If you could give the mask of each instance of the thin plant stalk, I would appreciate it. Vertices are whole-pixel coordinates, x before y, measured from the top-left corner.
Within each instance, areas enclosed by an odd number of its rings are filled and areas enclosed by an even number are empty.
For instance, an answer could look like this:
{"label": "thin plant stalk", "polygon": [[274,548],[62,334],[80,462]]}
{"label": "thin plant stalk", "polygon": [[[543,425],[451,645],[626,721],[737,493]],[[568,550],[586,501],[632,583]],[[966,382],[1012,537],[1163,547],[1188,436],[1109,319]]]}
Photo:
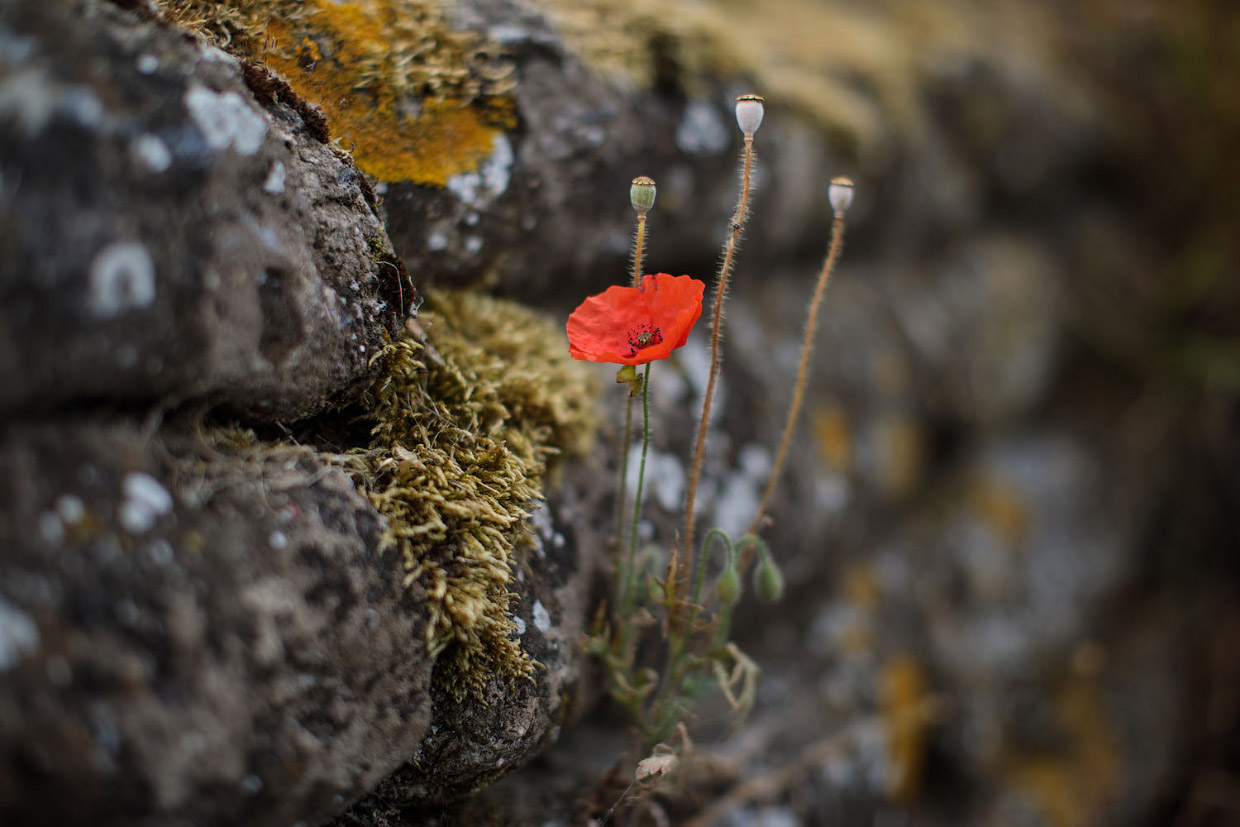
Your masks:
{"label": "thin plant stalk", "polygon": [[752,134],[744,138],[742,185],[717,279],[712,319],[710,368],[697,435],[686,500],[683,546],[686,555],[678,575],[677,594],[682,598],[687,597],[688,573],[691,569],[693,544],[695,501],[705,449],[707,431],[720,364],[724,300],[741,233],[749,212],[749,201],[752,183],[752,169],[755,156]]}
{"label": "thin plant stalk", "polygon": [[[627,486],[628,453],[631,444],[633,397],[631,393],[626,395],[625,422],[621,438],[619,480],[616,521],[617,530],[616,551],[618,561],[623,553]],[[646,210],[638,210],[633,259],[632,274],[633,286],[640,289],[646,228]],[[614,601],[619,610],[627,612],[631,581],[634,575],[631,557],[627,569],[616,573],[616,593]]]}
{"label": "thin plant stalk", "polygon": [[635,245],[633,259],[633,288],[641,288],[642,272],[642,266],[644,247],[646,219],[646,212],[638,212],[637,225],[635,233]]}
{"label": "thin plant stalk", "polygon": [[[633,402],[632,394],[626,393],[625,418],[621,440],[618,492],[617,496],[616,529],[617,534],[615,550],[617,563],[624,559],[625,520],[627,485],[628,454],[631,442]],[[633,573],[622,568],[616,572],[614,605],[622,612],[626,610],[629,597],[629,583]]]}
{"label": "thin plant stalk", "polygon": [[648,362],[646,366],[642,387],[643,431],[643,438],[631,531],[631,537],[628,555],[627,569],[631,576],[634,568],[644,481],[648,449],[650,442],[649,398],[650,384],[650,375],[653,362]]}
{"label": "thin plant stalk", "polygon": [[813,341],[820,309],[825,290],[842,249],[845,224],[843,211],[836,211],[833,220],[832,239],[828,254],[818,278],[808,314],[798,372],[791,404],[774,464],[755,516],[748,530],[748,534],[757,535],[762,526],[766,511],[786,460],[796,422],[802,405],[808,372],[813,350]]}

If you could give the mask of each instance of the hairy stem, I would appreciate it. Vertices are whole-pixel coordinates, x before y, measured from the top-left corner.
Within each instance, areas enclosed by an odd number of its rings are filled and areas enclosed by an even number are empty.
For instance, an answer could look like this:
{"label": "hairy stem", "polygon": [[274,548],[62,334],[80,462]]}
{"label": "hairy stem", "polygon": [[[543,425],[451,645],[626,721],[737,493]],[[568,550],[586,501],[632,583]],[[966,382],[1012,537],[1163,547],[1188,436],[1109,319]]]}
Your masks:
{"label": "hairy stem", "polygon": [[685,556],[678,573],[677,594],[687,598],[688,582],[692,563],[695,499],[701,471],[711,408],[715,391],[721,355],[723,308],[729,280],[742,229],[747,219],[754,157],[752,136],[746,136],[743,151],[742,185],[717,279],[712,321],[710,369],[697,436],[686,500],[683,545]]}
{"label": "hairy stem", "polygon": [[827,257],[818,278],[808,314],[796,384],[781,441],[772,470],[755,516],[748,530],[750,535],[757,535],[761,528],[765,513],[787,457],[794,429],[803,401],[804,391],[813,349],[813,342],[819,312],[826,287],[842,249],[844,229],[844,216],[842,212],[836,212],[833,220],[832,239]]}
{"label": "hairy stem", "polygon": [[633,287],[637,288],[641,288],[643,256],[645,236],[646,214],[642,212],[638,214],[635,236],[635,244],[633,258]]}
{"label": "hairy stem", "polygon": [[[618,565],[615,588],[614,604],[620,612],[627,612],[633,576],[631,558],[627,567],[621,564],[623,560],[624,536],[624,516],[626,508],[627,480],[627,460],[632,437],[632,418],[633,398],[630,393],[626,399],[625,419],[620,448],[620,474],[617,501],[616,529],[617,533],[616,550]],[[638,211],[633,258],[632,278],[634,287],[640,288],[646,227],[646,212]]]}

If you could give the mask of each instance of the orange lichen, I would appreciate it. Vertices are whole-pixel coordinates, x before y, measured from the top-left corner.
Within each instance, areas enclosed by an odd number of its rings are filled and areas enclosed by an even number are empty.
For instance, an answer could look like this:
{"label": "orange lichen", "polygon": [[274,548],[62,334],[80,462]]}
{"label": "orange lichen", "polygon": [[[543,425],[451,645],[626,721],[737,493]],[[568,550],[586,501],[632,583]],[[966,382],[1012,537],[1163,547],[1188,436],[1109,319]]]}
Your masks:
{"label": "orange lichen", "polygon": [[913,415],[905,412],[891,412],[880,416],[874,426],[874,436],[878,459],[876,482],[881,492],[891,499],[899,500],[913,493],[921,479],[925,462],[925,441],[921,428]]}
{"label": "orange lichen", "polygon": [[441,186],[454,175],[475,170],[494,150],[496,136],[515,124],[514,105],[510,97],[512,67],[475,33],[453,31],[447,24],[441,4],[427,0],[357,0],[348,4],[323,0],[233,0],[205,5],[201,0],[163,0],[172,21],[206,32],[222,47],[249,60],[259,60],[283,76],[295,93],[322,108],[334,135],[365,172],[382,181],[404,181]]}
{"label": "orange lichen", "polygon": [[827,467],[836,472],[846,472],[851,469],[853,450],[852,432],[847,412],[839,405],[822,405],[813,412],[812,427],[819,456]]}
{"label": "orange lichen", "polygon": [[889,771],[887,779],[887,793],[895,802],[906,803],[915,798],[920,783],[928,739],[929,721],[918,713],[927,695],[927,682],[922,665],[911,656],[895,656],[883,666],[880,684],[883,723],[886,732],[889,757]]}
{"label": "orange lichen", "polygon": [[1011,548],[1017,548],[1024,540],[1029,529],[1030,516],[1019,492],[999,480],[983,478],[973,481],[969,487],[968,498],[970,504],[985,525],[991,529],[999,540]]}
{"label": "orange lichen", "polygon": [[877,573],[872,566],[852,566],[843,574],[843,585],[846,598],[853,605],[868,610],[873,610],[878,606],[882,595],[882,586]]}
{"label": "orange lichen", "polygon": [[1053,827],[1073,827],[1106,822],[1108,805],[1116,793],[1121,773],[1119,748],[1102,699],[1095,682],[1073,678],[1067,681],[1057,692],[1055,698],[1055,721],[1065,740],[1064,750],[1055,753],[1021,754],[1009,759],[1006,774],[1014,786],[1025,794]]}

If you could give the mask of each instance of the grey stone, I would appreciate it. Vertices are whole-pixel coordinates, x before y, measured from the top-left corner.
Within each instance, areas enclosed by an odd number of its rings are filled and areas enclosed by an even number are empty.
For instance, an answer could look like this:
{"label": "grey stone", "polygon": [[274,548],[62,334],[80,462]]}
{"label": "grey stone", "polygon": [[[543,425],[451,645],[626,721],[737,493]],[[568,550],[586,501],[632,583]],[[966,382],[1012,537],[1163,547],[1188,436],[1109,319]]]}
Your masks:
{"label": "grey stone", "polygon": [[144,431],[127,424],[82,422],[10,428],[0,439],[0,544],[6,550],[0,560],[0,819],[7,824],[286,824],[321,820],[363,793],[413,751],[429,724],[431,663],[426,651],[423,599],[417,587],[406,588],[397,557],[376,554],[384,523],[341,471],[326,467],[305,449],[223,444],[185,430]]}
{"label": "grey stone", "polygon": [[348,158],[329,144],[311,109],[296,107],[277,79],[183,34],[106,2],[45,3],[17,0],[0,8],[0,43],[19,44],[0,50],[0,327],[0,415],[94,403],[171,406],[194,399],[262,418],[297,419],[359,392],[373,376],[371,358],[417,295],[387,242],[370,186]]}

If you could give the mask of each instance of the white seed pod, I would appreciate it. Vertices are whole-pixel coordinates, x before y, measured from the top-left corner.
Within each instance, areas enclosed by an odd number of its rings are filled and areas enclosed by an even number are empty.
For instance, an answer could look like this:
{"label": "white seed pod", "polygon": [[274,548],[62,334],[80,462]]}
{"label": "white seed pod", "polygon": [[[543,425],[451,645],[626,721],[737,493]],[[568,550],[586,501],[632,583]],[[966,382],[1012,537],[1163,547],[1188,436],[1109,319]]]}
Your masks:
{"label": "white seed pod", "polygon": [[852,202],[854,194],[854,185],[852,180],[846,177],[836,177],[831,180],[828,194],[831,205],[836,215],[841,215],[848,209]]}
{"label": "white seed pod", "polygon": [[764,112],[764,100],[760,95],[748,94],[736,98],[736,115],[738,124],[745,137],[752,137],[762,123]]}
{"label": "white seed pod", "polygon": [[679,761],[674,753],[666,752],[657,752],[638,762],[634,776],[636,781],[643,781],[651,777],[656,777],[665,775],[674,769]]}

